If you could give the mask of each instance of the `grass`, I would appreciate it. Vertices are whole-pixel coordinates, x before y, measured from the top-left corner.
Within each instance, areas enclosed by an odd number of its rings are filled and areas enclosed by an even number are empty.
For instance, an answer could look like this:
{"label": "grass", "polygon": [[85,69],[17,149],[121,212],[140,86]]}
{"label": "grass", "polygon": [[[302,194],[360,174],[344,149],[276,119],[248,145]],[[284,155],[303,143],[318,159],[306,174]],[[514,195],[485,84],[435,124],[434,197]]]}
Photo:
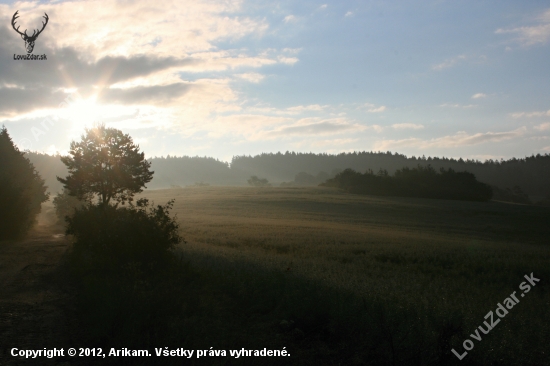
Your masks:
{"label": "grass", "polygon": [[[190,361],[197,364],[396,365],[400,364],[437,365],[449,364],[472,365],[541,365],[550,363],[547,347],[550,298],[550,249],[547,242],[550,232],[550,208],[494,202],[485,203],[351,195],[327,188],[188,187],[181,189],[147,191],[143,195],[161,205],[175,197],[175,208],[186,242],[177,249],[182,261],[157,279],[143,278],[129,271],[126,279],[91,279],[82,288],[77,314],[81,325],[95,327],[92,335],[78,334],[85,341],[112,347],[182,347],[188,349],[287,349],[292,357],[267,359],[247,358],[215,358]],[[484,316],[512,293],[531,271],[540,281],[501,322],[460,361],[451,352],[451,348],[463,353],[462,342],[485,320]],[[177,360],[158,359],[159,364]],[[119,358],[113,362],[130,362]]]}

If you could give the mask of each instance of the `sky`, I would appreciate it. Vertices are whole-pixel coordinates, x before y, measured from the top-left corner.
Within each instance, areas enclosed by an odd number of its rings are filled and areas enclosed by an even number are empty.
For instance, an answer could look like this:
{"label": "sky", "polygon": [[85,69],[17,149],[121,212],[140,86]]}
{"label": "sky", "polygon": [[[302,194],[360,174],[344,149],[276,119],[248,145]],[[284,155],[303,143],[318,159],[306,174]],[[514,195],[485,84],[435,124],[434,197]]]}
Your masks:
{"label": "sky", "polygon": [[[341,0],[260,1],[256,0],[130,1],[80,1],[0,2],[0,120],[20,150],[67,154],[71,141],[80,140],[85,128],[100,122],[130,134],[147,156],[208,156],[229,162],[233,156],[292,151],[334,154],[357,151],[390,151],[411,156],[441,156],[469,159],[504,159],[550,153],[550,4],[546,1],[366,1]],[[18,55],[26,55],[25,43],[10,23],[17,10],[19,31],[41,29],[47,13],[48,23],[35,42],[33,55],[46,55],[46,60],[17,60]]]}

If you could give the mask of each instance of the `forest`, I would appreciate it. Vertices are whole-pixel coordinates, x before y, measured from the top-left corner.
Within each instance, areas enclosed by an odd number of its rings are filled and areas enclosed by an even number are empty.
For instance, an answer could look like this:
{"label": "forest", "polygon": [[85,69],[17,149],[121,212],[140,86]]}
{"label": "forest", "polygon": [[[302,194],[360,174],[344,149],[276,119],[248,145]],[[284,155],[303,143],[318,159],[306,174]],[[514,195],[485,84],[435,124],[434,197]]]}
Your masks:
{"label": "forest", "polygon": [[[547,202],[550,195],[550,154],[538,154],[523,158],[513,158],[506,160],[468,160],[440,157],[408,157],[402,154],[387,152],[359,152],[335,154],[322,154],[287,152],[265,153],[253,156],[234,156],[230,163],[209,157],[172,156],[148,158],[156,177],[146,188],[153,189],[179,187],[200,184],[237,186],[246,184],[251,175],[266,179],[274,186],[312,186],[320,184],[346,169],[352,169],[359,172],[386,170],[391,176],[398,170],[420,166],[430,166],[437,171],[441,169],[451,169],[456,172],[467,172],[473,174],[478,181],[492,186],[494,194],[493,199],[521,203]],[[61,186],[55,176],[65,176],[67,170],[58,157],[30,152],[26,152],[28,157],[45,181],[51,193],[55,194],[61,191]]]}
{"label": "forest", "polygon": [[350,193],[354,193],[374,195],[428,198],[475,201],[489,201],[493,195],[493,189],[486,184],[477,181],[473,174],[466,172],[455,172],[454,170],[441,168],[439,173],[429,165],[425,167],[420,166],[410,169],[406,167],[395,172],[394,176],[390,176],[386,170],[381,170],[375,175],[372,169],[363,174],[348,168],[320,186],[340,188]]}

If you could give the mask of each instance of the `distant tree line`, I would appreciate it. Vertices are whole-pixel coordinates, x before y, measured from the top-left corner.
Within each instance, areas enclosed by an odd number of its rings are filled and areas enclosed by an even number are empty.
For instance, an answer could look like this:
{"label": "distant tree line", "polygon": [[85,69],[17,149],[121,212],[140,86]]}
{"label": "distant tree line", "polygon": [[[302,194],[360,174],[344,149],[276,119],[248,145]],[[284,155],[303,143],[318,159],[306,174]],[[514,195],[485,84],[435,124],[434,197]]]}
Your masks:
{"label": "distant tree line", "polygon": [[288,152],[284,153],[266,153],[254,156],[235,156],[230,165],[232,169],[243,171],[247,177],[253,174],[264,177],[272,182],[292,181],[299,172],[304,172],[315,176],[321,172],[331,172],[335,169],[344,169],[349,168],[363,172],[369,169],[376,171],[384,168],[390,174],[403,167],[414,168],[420,164],[424,166],[430,165],[437,170],[441,168],[452,169],[457,172],[467,171],[475,175],[479,181],[502,189],[520,187],[523,192],[538,199],[550,196],[550,154],[539,154],[523,158],[514,158],[507,160],[494,160],[490,159],[486,161],[457,159],[442,157],[408,157],[402,154],[389,152],[356,152],[336,154],[321,154]]}
{"label": "distant tree line", "polygon": [[392,177],[386,170],[380,170],[376,175],[371,169],[363,174],[352,169],[347,169],[321,184],[322,186],[339,188],[351,193],[388,196],[395,196],[474,201],[489,201],[492,196],[492,188],[486,184],[477,181],[473,174],[466,172],[455,172],[454,170],[441,168],[438,173],[432,166],[419,166],[415,168],[405,167],[396,171]]}
{"label": "distant tree line", "polygon": [[[207,157],[172,156],[148,158],[156,178],[146,188],[168,188],[173,185],[185,186],[201,182],[213,185],[247,185],[247,180],[253,175],[264,178],[276,186],[284,182],[290,185],[316,185],[346,168],[361,171],[384,169],[393,175],[396,171],[405,167],[412,168],[429,165],[437,171],[441,168],[462,172],[466,171],[473,174],[479,181],[501,189],[499,197],[518,199],[515,192],[521,192],[531,197],[533,201],[538,201],[550,196],[550,154],[536,155],[520,159],[514,158],[507,160],[486,160],[486,161],[431,157],[410,157],[400,154],[388,152],[358,152],[335,154],[321,154],[288,152],[284,153],[265,153],[253,156],[235,156],[230,163]],[[57,158],[35,153],[27,153],[27,156],[44,178],[52,193],[61,192],[61,186],[54,177],[67,175],[66,167]]]}

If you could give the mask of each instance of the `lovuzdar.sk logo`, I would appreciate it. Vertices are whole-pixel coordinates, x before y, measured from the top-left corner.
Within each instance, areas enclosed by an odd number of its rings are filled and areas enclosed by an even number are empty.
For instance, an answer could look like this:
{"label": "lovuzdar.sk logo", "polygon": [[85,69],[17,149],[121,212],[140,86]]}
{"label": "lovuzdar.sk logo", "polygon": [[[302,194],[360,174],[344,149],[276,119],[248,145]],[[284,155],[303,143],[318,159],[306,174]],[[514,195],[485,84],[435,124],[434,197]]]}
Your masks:
{"label": "lovuzdar.sk logo", "polygon": [[11,23],[13,28],[21,37],[24,40],[27,53],[27,55],[14,55],[14,60],[45,60],[47,59],[45,54],[41,55],[34,55],[32,54],[35,44],[37,38],[42,32],[45,28],[48,23],[49,19],[48,15],[45,13],[44,19],[42,29],[38,30],[37,29],[33,30],[33,34],[29,36],[26,28],[24,32],[19,31],[20,26],[18,25],[16,28],[16,19],[20,18],[17,10],[13,15]]}

